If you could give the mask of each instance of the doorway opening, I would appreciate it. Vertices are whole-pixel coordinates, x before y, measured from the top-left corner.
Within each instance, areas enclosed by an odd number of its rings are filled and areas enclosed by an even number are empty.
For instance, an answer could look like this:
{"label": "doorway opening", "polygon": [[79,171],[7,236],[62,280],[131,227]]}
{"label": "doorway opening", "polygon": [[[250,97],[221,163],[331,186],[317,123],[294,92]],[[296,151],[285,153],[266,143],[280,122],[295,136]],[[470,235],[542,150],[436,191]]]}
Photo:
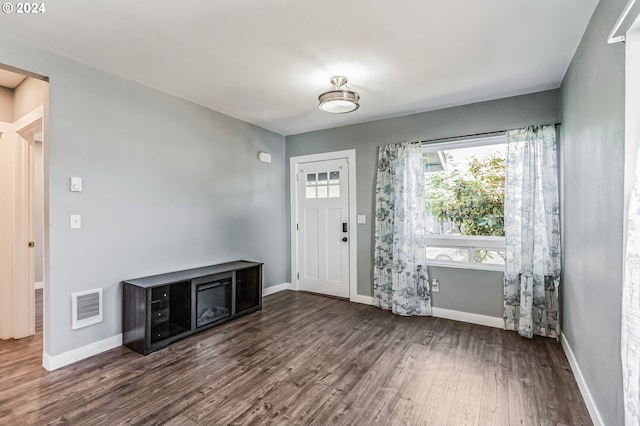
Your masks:
{"label": "doorway opening", "polygon": [[46,77],[6,65],[0,64],[0,278],[0,348],[11,357],[27,355],[28,359],[38,359],[35,351],[43,354],[44,340],[44,307],[47,294],[48,261],[49,257],[47,154],[47,119],[49,92],[49,85]]}

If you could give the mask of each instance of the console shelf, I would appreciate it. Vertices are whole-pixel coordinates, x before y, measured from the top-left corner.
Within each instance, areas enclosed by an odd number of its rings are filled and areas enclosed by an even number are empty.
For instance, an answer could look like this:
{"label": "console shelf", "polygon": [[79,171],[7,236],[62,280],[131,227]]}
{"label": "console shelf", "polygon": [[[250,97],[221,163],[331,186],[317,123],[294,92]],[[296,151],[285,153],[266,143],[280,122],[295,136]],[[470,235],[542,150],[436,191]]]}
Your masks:
{"label": "console shelf", "polygon": [[246,314],[261,310],[262,306],[262,262],[236,261],[227,263],[123,281],[123,344],[133,350],[145,355],[165,347],[173,342],[203,330]]}

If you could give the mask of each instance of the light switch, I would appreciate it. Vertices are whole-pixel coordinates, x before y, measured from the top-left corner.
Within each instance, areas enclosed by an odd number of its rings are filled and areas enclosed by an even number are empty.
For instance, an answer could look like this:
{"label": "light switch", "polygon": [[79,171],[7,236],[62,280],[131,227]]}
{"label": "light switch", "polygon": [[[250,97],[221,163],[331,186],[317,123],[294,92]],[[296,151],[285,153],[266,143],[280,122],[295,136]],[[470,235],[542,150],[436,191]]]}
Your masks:
{"label": "light switch", "polygon": [[80,177],[71,177],[70,180],[70,191],[75,192],[81,192],[82,190],[82,178]]}
{"label": "light switch", "polygon": [[80,229],[81,227],[81,215],[70,215],[70,228],[73,229]]}
{"label": "light switch", "polygon": [[357,223],[360,224],[365,224],[366,222],[366,215],[357,215]]}

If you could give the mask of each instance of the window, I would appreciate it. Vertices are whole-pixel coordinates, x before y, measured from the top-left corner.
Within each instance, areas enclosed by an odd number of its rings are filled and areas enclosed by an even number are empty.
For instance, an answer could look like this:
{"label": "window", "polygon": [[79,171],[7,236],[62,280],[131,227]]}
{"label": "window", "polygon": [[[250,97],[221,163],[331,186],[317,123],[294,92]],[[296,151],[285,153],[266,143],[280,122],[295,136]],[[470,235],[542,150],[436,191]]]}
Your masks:
{"label": "window", "polygon": [[326,172],[306,174],[306,185],[305,196],[307,199],[312,198],[340,198],[340,171],[329,171],[331,172]]}
{"label": "window", "polygon": [[503,270],[505,257],[504,230],[504,188],[506,165],[507,144],[505,135],[423,145],[423,152],[425,184],[425,206],[427,218],[428,243],[427,256],[430,265],[497,270]]}

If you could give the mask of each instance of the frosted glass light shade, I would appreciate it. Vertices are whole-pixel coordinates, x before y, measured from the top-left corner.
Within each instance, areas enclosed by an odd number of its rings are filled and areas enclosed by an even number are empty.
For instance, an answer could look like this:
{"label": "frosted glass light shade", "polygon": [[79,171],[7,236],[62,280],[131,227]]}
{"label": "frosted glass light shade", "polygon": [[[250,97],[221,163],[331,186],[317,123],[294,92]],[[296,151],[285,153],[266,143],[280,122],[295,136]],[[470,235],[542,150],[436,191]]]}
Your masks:
{"label": "frosted glass light shade", "polygon": [[323,93],[318,97],[319,105],[319,109],[326,112],[338,114],[351,112],[357,110],[359,107],[359,101],[360,97],[358,93],[354,91],[341,88],[347,82],[347,78],[342,76],[335,76],[331,78],[331,82],[334,86],[334,89]]}

